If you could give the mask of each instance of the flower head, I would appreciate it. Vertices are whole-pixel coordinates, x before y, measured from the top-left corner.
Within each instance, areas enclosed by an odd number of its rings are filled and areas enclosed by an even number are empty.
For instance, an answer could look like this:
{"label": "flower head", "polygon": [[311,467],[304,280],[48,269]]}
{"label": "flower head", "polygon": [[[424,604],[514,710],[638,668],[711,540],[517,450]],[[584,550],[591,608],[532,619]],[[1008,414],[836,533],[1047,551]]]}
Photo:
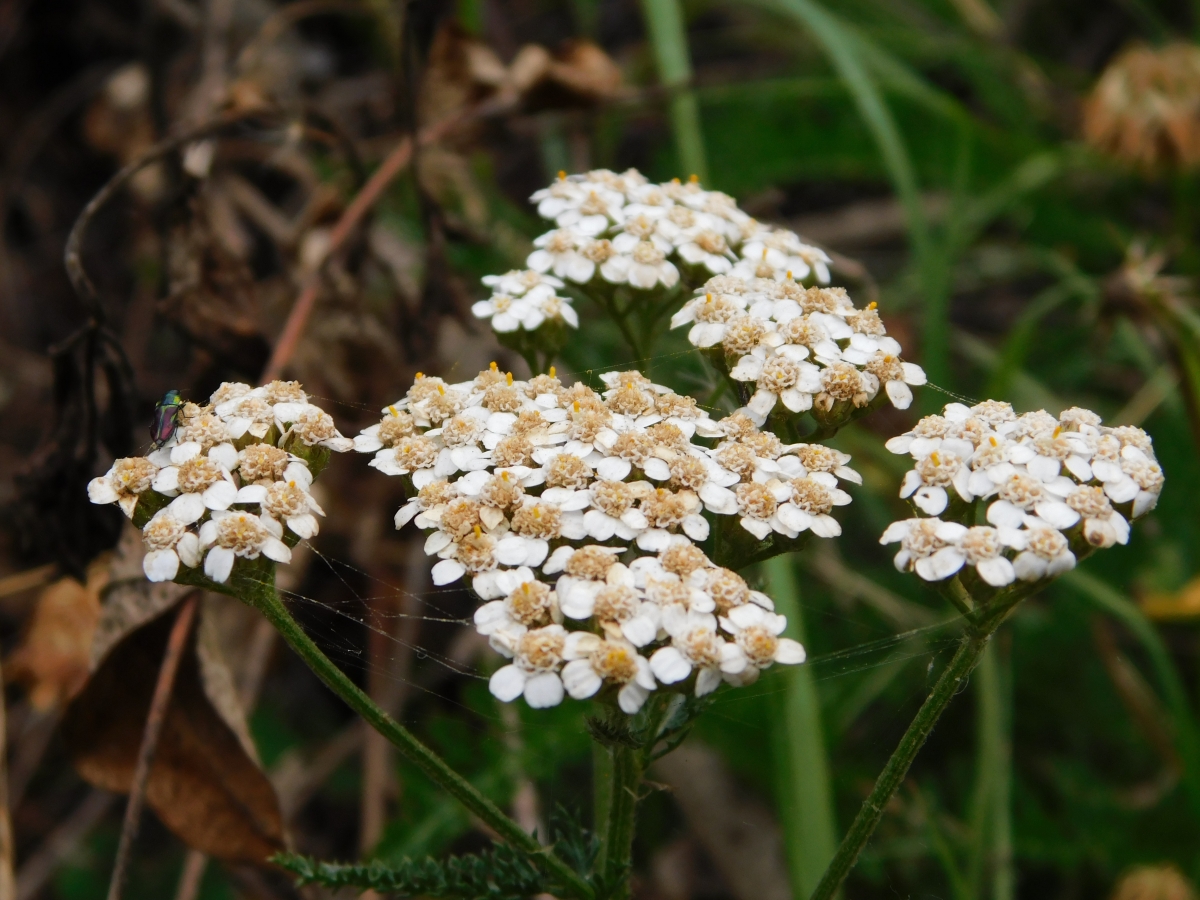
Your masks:
{"label": "flower head", "polygon": [[[331,417],[312,403],[297,381],[278,381],[259,387],[225,381],[211,396],[207,405],[183,404],[180,423],[170,441],[147,456],[117,460],[107,473],[88,484],[89,498],[95,503],[118,503],[127,515],[140,523],[147,552],[142,566],[152,582],[176,579],[182,566],[193,569],[203,566],[204,575],[219,583],[228,581],[238,558],[253,560],[263,555],[276,562],[290,561],[290,545],[283,540],[286,529],[292,542],[316,535],[321,508],[310,493],[316,465],[324,464],[317,450],[345,451],[353,444],[339,433]],[[138,506],[145,497],[153,498],[152,515]]]}
{"label": "flower head", "polygon": [[[397,528],[411,521],[429,533],[424,550],[437,558],[432,579],[441,586],[466,577],[483,603],[475,614],[476,629],[512,661],[492,677],[492,693],[506,702],[522,695],[533,706],[554,705],[566,697],[612,696],[620,709],[636,713],[652,691],[680,682],[703,695],[724,680],[742,684],[751,677],[737,636],[713,617],[749,603],[765,611],[772,603],[731,571],[716,567],[699,545],[708,539],[714,517],[738,515],[747,531],[774,530],[794,538],[806,529],[828,537],[841,531],[830,512],[851,498],[838,488],[838,477],[857,477],[836,450],[822,455],[811,445],[787,446],[742,415],[715,423],[695,402],[653,382],[637,370],[605,373],[600,393],[579,382],[565,389],[553,374],[522,382],[494,367],[455,385],[424,376],[354,442],[378,470],[407,479],[411,498],[396,515]],[[752,629],[741,641],[757,649],[761,669],[767,643],[785,648],[774,662],[800,662],[803,653],[779,641],[773,618],[760,640]],[[428,407],[452,396],[454,415],[439,420]],[[715,448],[700,442],[733,435]],[[656,677],[656,665],[668,673],[669,681]]]}

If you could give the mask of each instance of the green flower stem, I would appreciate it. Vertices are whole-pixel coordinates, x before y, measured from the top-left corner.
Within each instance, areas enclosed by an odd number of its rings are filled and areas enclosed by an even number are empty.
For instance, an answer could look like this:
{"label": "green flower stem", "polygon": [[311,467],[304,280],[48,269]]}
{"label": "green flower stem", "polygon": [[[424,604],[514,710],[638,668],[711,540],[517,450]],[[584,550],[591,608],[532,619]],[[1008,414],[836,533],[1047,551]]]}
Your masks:
{"label": "green flower stem", "polygon": [[642,750],[614,743],[609,750],[612,762],[607,814],[603,835],[599,873],[603,884],[612,892],[609,896],[618,900],[629,896],[629,874],[631,869],[632,847],[636,821],[636,811],[644,768]]}
{"label": "green flower stem", "polygon": [[884,809],[904,778],[918,752],[926,741],[940,717],[980,659],[993,631],[981,632],[971,630],[964,638],[953,658],[925,701],[884,768],[812,895],[811,900],[830,900],[838,890],[877,826]]}
{"label": "green flower stem", "polygon": [[340,697],[372,727],[390,741],[410,761],[510,844],[528,854],[544,873],[567,889],[574,898],[593,900],[594,891],[581,876],[524,830],[435,753],[379,707],[361,690],[319,649],[287,611],[272,584],[267,582],[250,582],[242,598],[261,612],[279,631],[290,645],[328,687]]}

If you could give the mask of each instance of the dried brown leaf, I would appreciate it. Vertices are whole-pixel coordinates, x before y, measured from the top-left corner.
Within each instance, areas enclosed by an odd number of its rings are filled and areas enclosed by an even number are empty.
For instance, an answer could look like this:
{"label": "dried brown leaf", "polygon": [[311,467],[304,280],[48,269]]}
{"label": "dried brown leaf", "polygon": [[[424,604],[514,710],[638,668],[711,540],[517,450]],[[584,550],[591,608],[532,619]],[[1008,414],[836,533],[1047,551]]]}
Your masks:
{"label": "dried brown leaf", "polygon": [[44,587],[32,612],[24,638],[7,663],[8,673],[12,679],[27,685],[31,704],[39,711],[45,711],[61,705],[81,687],[88,675],[92,642],[100,614],[100,593],[109,581],[109,559],[101,558],[88,567],[86,585],[70,577],[60,579]]}
{"label": "dried brown leaf", "polygon": [[[146,800],[163,822],[189,846],[228,861],[260,863],[286,846],[279,802],[259,764],[229,670],[223,657],[213,604],[229,602],[223,598],[205,598],[198,626],[181,663],[148,784]],[[172,584],[150,584],[141,577],[136,531],[126,535],[113,566],[113,581],[105,599],[94,647],[93,668],[88,682],[70,703],[64,716],[63,733],[76,768],[87,781],[106,790],[127,792],[130,788],[147,713],[173,618],[167,614],[187,591]]]}

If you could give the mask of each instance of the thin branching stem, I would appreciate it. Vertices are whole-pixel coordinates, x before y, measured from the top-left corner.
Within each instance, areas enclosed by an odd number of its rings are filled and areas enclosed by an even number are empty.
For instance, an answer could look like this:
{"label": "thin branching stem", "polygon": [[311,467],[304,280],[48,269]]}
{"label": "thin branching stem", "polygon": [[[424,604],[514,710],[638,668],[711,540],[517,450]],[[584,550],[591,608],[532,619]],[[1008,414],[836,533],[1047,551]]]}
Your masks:
{"label": "thin branching stem", "polygon": [[255,607],[279,630],[283,637],[320,679],[372,727],[386,738],[411,762],[493,830],[505,841],[525,853],[570,896],[584,900],[592,900],[594,893],[590,885],[548,847],[544,847],[461,775],[455,771],[435,752],[385,712],[320,650],[288,612],[271,583],[253,582],[242,599]]}

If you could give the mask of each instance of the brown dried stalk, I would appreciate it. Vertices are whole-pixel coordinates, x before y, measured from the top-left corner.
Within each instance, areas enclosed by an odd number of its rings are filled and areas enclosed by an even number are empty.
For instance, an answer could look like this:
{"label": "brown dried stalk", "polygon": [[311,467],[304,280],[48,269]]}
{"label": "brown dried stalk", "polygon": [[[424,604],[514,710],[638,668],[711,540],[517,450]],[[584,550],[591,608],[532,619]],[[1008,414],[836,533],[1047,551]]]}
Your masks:
{"label": "brown dried stalk", "polygon": [[182,603],[169,636],[142,738],[108,893],[108,900],[120,900],[134,843],[137,835],[150,772],[170,701],[176,676],[193,624],[201,592],[197,590],[188,594]]}
{"label": "brown dried stalk", "polygon": [[[263,383],[279,379],[294,353],[316,303],[323,266],[340,249],[354,229],[379,199],[387,187],[412,159],[414,143],[407,135],[396,145],[346,208],[330,234],[329,246],[322,264],[308,278],[290,313],[262,376]],[[449,117],[424,129],[417,136],[416,147],[437,143],[458,127],[485,117],[496,115],[514,108],[515,100],[503,99],[478,105],[458,115]]]}

